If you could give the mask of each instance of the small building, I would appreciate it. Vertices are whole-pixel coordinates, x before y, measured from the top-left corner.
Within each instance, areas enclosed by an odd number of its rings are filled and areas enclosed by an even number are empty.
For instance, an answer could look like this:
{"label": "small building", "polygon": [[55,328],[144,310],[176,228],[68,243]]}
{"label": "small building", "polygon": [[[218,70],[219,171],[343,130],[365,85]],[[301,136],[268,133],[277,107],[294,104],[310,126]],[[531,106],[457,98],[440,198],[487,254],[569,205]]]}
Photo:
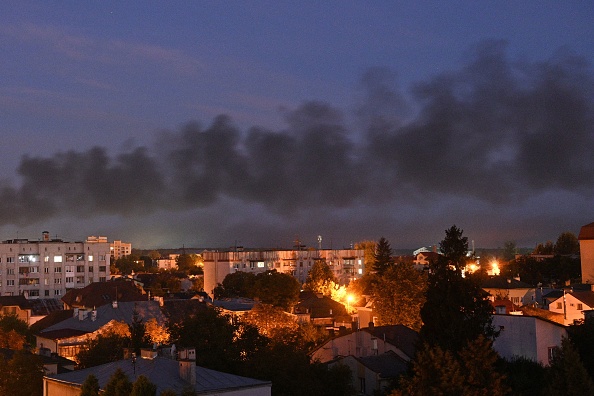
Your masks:
{"label": "small building", "polygon": [[115,301],[120,302],[147,301],[149,297],[143,291],[141,287],[137,286],[134,281],[122,280],[113,280],[109,282],[94,282],[82,288],[69,290],[62,298],[64,305],[64,309],[71,309],[75,308],[84,309],[92,309],[103,305],[110,304]]}
{"label": "small building", "polygon": [[521,306],[535,302],[536,296],[536,289],[530,285],[515,278],[508,278],[501,276],[493,276],[481,282],[481,288],[490,294],[489,298],[492,302],[497,299],[509,299],[514,305]]}
{"label": "small building", "polygon": [[111,376],[117,369],[121,369],[132,383],[142,374],[157,386],[157,395],[166,390],[170,390],[180,394],[189,387],[194,389],[197,394],[207,396],[223,395],[230,396],[271,396],[271,382],[254,379],[221,372],[197,366],[195,362],[195,350],[193,360],[190,354],[182,356],[184,351],[180,351],[181,359],[175,360],[162,356],[158,356],[152,351],[142,351],[141,357],[126,359],[68,373],[45,376],[43,382],[43,396],[76,396],[80,395],[82,384],[91,373],[97,378],[101,389],[105,388]]}
{"label": "small building", "polygon": [[329,363],[329,367],[339,364],[349,367],[352,374],[352,381],[354,389],[358,391],[357,395],[370,396],[380,394],[384,394],[386,390],[390,388],[395,380],[407,371],[409,363],[392,351],[387,352],[376,356],[357,357],[353,356],[338,357],[335,361]]}
{"label": "small building", "polygon": [[162,312],[158,301],[141,301],[139,302],[126,302],[104,305],[92,310],[74,309],[71,317],[44,329],[36,335],[37,348],[47,348],[52,352],[69,359],[75,359],[82,345],[87,341],[121,324],[128,325],[132,323],[134,312],[145,322],[153,318],[162,326],[165,322],[165,316]]}
{"label": "small building", "polygon": [[555,347],[560,347],[562,338],[567,337],[567,330],[563,325],[538,317],[523,315],[496,315],[493,316],[493,325],[495,329],[500,331],[499,335],[495,340],[493,344],[494,350],[502,357],[509,360],[515,357],[522,357],[542,364],[546,366],[549,365]]}
{"label": "small building", "polygon": [[0,313],[3,315],[14,315],[29,325],[31,325],[32,307],[29,301],[22,295],[16,296],[0,296]]}
{"label": "small building", "polygon": [[549,311],[554,312],[559,314],[563,314],[564,320],[564,324],[568,325],[582,323],[584,320],[584,311],[594,309],[594,292],[590,291],[563,291],[563,294],[549,304]]}
{"label": "small building", "polygon": [[353,356],[357,357],[376,356],[391,351],[407,362],[411,360],[415,355],[418,336],[417,332],[403,325],[372,326],[366,328],[335,337],[327,341],[312,352],[311,357],[312,361],[319,361],[323,363],[331,361],[340,356]]}

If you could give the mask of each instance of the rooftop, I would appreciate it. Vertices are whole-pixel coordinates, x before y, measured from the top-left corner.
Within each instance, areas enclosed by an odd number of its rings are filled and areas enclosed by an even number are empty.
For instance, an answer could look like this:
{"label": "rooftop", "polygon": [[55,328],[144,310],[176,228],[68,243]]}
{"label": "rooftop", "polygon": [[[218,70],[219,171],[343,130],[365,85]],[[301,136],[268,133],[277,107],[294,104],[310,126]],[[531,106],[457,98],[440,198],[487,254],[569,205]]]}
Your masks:
{"label": "rooftop", "polygon": [[[162,357],[151,359],[138,358],[134,363],[130,360],[122,360],[68,373],[52,375],[46,377],[63,382],[78,384],[82,384],[90,373],[97,377],[100,386],[102,390],[108,382],[111,375],[120,367],[133,383],[139,375],[144,375],[157,386],[157,395],[167,389],[172,390],[179,394],[190,384],[179,377],[178,361]],[[196,374],[196,382],[195,389],[198,394],[213,394],[227,392],[244,388],[262,387],[271,386],[270,382],[248,378],[195,366]]]}

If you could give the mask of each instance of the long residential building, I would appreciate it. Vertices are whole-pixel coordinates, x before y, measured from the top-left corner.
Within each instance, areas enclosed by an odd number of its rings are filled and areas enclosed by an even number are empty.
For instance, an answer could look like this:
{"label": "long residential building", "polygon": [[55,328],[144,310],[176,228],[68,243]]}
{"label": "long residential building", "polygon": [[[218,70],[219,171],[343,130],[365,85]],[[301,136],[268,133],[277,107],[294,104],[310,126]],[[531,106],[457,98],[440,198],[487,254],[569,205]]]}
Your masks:
{"label": "long residential building", "polygon": [[364,273],[365,264],[364,260],[365,256],[363,249],[311,249],[307,250],[258,250],[226,251],[205,251],[201,253],[204,263],[204,290],[212,296],[214,289],[228,274],[241,271],[257,274],[270,270],[274,270],[294,276],[299,282],[304,283],[311,268],[316,261],[325,261],[333,272],[340,284],[347,284],[352,280],[360,278]]}
{"label": "long residential building", "polygon": [[68,289],[81,288],[93,282],[107,281],[110,277],[110,245],[105,237],[89,237],[83,242],[67,242],[61,239],[51,239],[48,232],[43,232],[42,238],[38,240],[18,239],[6,240],[0,243],[0,294],[4,296],[12,296],[23,295],[29,299],[58,297],[64,295]]}

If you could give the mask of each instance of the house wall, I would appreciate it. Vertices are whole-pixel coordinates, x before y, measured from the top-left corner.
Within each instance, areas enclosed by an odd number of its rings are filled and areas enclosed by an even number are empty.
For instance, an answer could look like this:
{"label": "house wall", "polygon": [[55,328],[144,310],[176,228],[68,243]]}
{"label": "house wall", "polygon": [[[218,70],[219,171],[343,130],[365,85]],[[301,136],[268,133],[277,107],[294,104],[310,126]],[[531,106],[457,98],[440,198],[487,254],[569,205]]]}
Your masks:
{"label": "house wall", "polygon": [[540,363],[544,365],[548,365],[548,351],[550,347],[560,346],[562,337],[567,336],[567,332],[563,326],[545,321],[535,317],[516,315],[493,315],[493,324],[496,330],[503,326],[499,336],[495,340],[493,344],[494,349],[502,357],[509,360],[517,356],[526,358]]}
{"label": "house wall", "polygon": [[[366,367],[358,361],[353,356],[347,356],[340,360],[337,364],[342,364],[348,366],[352,374],[352,384],[358,395],[367,396],[372,396],[378,393],[384,384],[379,379],[377,374]],[[362,389],[361,379],[364,379],[364,389]]]}
{"label": "house wall", "polygon": [[581,263],[582,281],[583,283],[587,283],[594,284],[594,240],[591,239],[579,240],[580,246],[580,255]]}
{"label": "house wall", "polygon": [[[584,321],[584,310],[589,310],[593,308],[585,304],[579,300],[569,293],[565,294],[565,305],[563,300],[563,296],[554,301],[549,304],[549,311],[561,314],[565,312],[564,325],[570,325],[574,323],[574,321]],[[564,305],[566,310],[564,312]]]}
{"label": "house wall", "polygon": [[372,356],[384,353],[388,351],[393,351],[407,362],[411,359],[399,349],[390,343],[382,341],[383,339],[374,337],[366,331],[357,331],[343,336],[337,337],[328,341],[316,350],[311,356],[312,361],[318,360],[323,363],[332,360],[338,356],[347,356],[352,355],[358,357]]}
{"label": "house wall", "polygon": [[526,288],[508,289],[492,288],[484,288],[484,290],[490,294],[493,300],[499,297],[507,298],[513,303],[520,306],[534,302],[536,297],[536,290],[533,288],[528,289]]}
{"label": "house wall", "polygon": [[44,378],[43,383],[43,396],[80,396],[81,388],[70,384],[60,382],[46,378]]}

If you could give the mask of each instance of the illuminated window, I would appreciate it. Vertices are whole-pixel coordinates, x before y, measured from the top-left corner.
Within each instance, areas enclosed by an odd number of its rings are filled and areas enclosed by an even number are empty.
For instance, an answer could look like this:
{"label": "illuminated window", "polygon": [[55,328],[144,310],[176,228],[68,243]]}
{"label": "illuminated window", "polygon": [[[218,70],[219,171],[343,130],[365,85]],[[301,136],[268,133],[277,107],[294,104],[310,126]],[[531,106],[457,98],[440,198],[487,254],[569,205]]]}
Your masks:
{"label": "illuminated window", "polygon": [[88,261],[91,262],[95,259],[94,258],[93,255],[89,255],[88,257]]}
{"label": "illuminated window", "polygon": [[60,255],[56,255],[58,256],[54,256],[54,260],[52,261],[57,262],[62,262],[63,260],[62,256]]}

